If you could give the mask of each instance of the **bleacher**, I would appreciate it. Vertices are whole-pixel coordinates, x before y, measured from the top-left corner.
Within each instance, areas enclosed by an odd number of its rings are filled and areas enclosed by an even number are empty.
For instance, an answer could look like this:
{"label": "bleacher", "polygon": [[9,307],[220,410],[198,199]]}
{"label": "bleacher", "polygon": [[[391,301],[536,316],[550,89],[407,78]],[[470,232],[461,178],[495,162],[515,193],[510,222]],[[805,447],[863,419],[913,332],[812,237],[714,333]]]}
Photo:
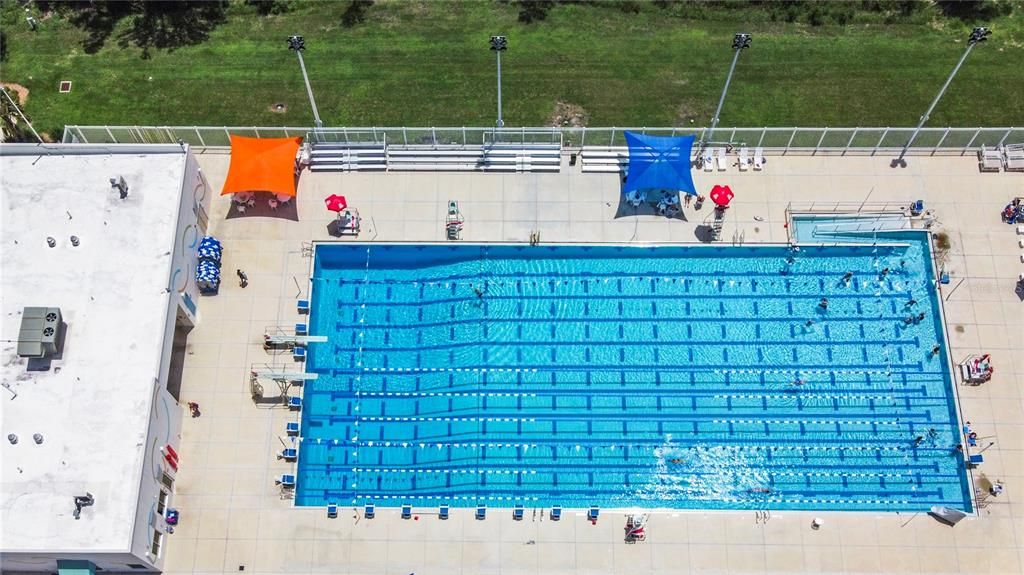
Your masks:
{"label": "bleacher", "polygon": [[628,147],[584,147],[580,154],[581,172],[612,173],[624,173],[628,165],[629,154],[628,153]]}
{"label": "bleacher", "polygon": [[309,167],[310,171],[380,171],[387,170],[387,150],[385,144],[375,143],[314,143],[311,150]]}
{"label": "bleacher", "polygon": [[557,145],[530,144],[522,145],[502,144],[485,146],[472,146],[453,148],[439,148],[432,146],[389,146],[387,151],[388,169],[392,171],[482,171],[505,172],[559,172],[561,164],[561,147]]}

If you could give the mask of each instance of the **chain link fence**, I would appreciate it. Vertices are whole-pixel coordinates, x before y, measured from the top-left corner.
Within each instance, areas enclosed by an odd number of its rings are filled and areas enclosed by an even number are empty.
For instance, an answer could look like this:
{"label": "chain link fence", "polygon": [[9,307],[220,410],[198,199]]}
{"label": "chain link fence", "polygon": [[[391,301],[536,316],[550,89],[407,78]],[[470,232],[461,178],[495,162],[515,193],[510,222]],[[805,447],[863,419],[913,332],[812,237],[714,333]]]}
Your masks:
{"label": "chain link fence", "polygon": [[[316,130],[310,127],[136,126],[72,126],[65,127],[63,142],[69,143],[185,143],[197,147],[229,147],[231,134],[254,137],[303,137],[312,142],[361,145],[439,148],[474,147],[496,144],[519,145],[550,145],[569,148],[590,147],[617,147],[626,145],[624,133],[630,131],[653,135],[676,136],[693,135],[699,139],[708,136],[706,128],[590,127],[555,128],[405,127],[327,128]],[[867,127],[846,128],[762,127],[758,128],[718,128],[707,139],[711,145],[762,147],[772,153],[831,153],[871,154],[900,150],[913,133],[913,128]],[[1024,142],[1024,128],[1013,127],[957,128],[922,128],[911,148],[911,153],[970,153],[985,147]]]}

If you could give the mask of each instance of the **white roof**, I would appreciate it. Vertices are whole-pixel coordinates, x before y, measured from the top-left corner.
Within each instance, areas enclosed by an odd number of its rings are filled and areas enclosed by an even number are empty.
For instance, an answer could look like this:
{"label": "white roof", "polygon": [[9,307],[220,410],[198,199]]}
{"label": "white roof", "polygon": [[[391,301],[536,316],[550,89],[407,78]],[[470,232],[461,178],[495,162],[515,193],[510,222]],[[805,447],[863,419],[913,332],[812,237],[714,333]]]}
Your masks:
{"label": "white roof", "polygon": [[[184,153],[64,155],[18,155],[24,147],[6,146],[0,154],[0,284],[2,321],[0,379],[8,389],[0,389],[0,552],[107,551],[130,549],[155,379],[159,370],[169,296],[166,290],[185,163]],[[68,328],[62,356],[46,371],[26,371],[27,360],[17,357],[16,346],[24,306],[59,307]],[[96,502],[74,521],[74,495],[92,494]],[[128,199],[121,201],[108,180],[122,175],[130,187]],[[7,441],[8,433],[19,436],[16,446]],[[47,236],[55,237],[56,247],[47,247]],[[81,239],[78,248],[71,245],[72,234]],[[32,439],[37,432],[44,437],[40,445]]]}

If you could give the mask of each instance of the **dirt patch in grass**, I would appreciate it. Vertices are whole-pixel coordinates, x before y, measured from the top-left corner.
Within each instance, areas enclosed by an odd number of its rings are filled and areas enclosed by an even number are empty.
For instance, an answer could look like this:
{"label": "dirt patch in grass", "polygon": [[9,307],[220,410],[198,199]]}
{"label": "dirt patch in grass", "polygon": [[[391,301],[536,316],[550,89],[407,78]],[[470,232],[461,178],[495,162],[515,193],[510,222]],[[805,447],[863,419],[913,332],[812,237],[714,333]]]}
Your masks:
{"label": "dirt patch in grass", "polygon": [[707,117],[709,114],[702,106],[698,106],[688,102],[682,102],[677,108],[674,123],[674,127],[686,127],[705,124],[701,123],[703,118]]}
{"label": "dirt patch in grass", "polygon": [[12,92],[16,94],[19,105],[24,105],[27,100],[29,93],[28,89],[20,84],[3,82],[4,83],[0,83],[10,94]]}
{"label": "dirt patch in grass", "polygon": [[277,103],[271,104],[268,108],[269,111],[275,113],[280,113],[282,114],[287,112],[288,108],[287,104],[281,103]]}
{"label": "dirt patch in grass", "polygon": [[589,120],[589,116],[583,107],[575,104],[560,100],[557,101],[553,112],[549,118],[546,125],[558,127],[582,127],[587,125]]}

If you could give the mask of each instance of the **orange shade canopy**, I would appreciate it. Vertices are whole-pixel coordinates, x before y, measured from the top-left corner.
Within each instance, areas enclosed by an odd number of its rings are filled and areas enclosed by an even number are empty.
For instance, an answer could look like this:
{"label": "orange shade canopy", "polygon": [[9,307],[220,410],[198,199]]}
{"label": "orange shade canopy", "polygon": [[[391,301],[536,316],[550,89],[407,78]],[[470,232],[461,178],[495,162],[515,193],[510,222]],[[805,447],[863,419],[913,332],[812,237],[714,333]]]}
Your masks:
{"label": "orange shade canopy", "polygon": [[243,192],[253,192],[264,191],[294,197],[296,193],[295,176],[295,164],[297,152],[301,144],[302,138],[253,138],[231,135],[231,160],[226,180],[221,195]]}

